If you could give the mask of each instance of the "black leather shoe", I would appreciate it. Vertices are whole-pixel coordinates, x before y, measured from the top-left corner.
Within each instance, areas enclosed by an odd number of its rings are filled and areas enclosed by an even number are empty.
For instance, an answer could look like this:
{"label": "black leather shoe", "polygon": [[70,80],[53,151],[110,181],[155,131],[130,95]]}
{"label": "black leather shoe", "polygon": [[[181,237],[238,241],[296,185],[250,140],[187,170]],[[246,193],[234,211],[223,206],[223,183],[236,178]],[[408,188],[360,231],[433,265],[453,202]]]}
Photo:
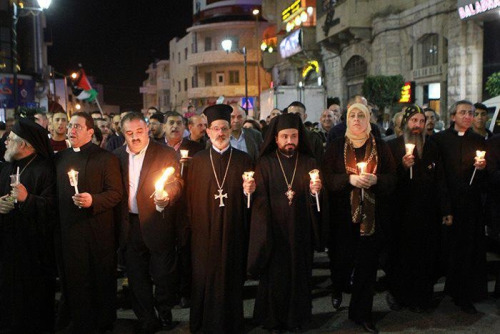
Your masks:
{"label": "black leather shoe", "polygon": [[333,292],[332,295],[331,299],[332,305],[335,310],[338,310],[341,306],[343,297],[342,292]]}
{"label": "black leather shoe", "polygon": [[387,292],[386,297],[386,301],[390,309],[394,311],[398,311],[402,310],[402,306],[399,304],[391,293]]}
{"label": "black leather shoe", "polygon": [[371,333],[379,334],[378,333],[380,332],[378,330],[373,323],[369,322],[362,322],[360,324],[366,332]]}

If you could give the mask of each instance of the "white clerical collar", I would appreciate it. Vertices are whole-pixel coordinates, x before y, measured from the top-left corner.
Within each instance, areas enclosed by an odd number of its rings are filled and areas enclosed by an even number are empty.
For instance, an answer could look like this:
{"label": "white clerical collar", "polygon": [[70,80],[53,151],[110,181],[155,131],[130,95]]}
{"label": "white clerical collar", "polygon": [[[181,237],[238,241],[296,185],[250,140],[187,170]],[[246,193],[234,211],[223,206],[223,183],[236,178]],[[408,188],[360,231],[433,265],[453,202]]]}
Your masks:
{"label": "white clerical collar", "polygon": [[220,150],[213,145],[212,146],[212,147],[217,153],[222,154],[227,151],[230,147],[231,146],[230,143],[227,147],[222,150]]}
{"label": "white clerical collar", "polygon": [[127,144],[126,146],[126,152],[131,155],[136,156],[144,155],[149,145],[149,141],[148,139],[148,143],[139,153],[135,153],[131,151],[130,150],[128,146]]}
{"label": "white clerical collar", "polygon": [[460,132],[459,130],[458,135],[459,136],[464,136],[465,134],[465,132]]}
{"label": "white clerical collar", "polygon": [[81,151],[80,147],[74,147],[72,148],[74,152],[80,152]]}

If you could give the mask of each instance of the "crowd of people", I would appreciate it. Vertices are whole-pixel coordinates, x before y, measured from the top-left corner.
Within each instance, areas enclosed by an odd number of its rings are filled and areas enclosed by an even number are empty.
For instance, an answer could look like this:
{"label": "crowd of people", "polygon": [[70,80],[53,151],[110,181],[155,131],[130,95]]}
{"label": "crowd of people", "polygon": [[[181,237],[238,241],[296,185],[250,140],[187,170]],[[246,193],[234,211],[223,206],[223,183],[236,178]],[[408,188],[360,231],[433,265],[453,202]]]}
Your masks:
{"label": "crowd of people", "polygon": [[[188,115],[150,108],[145,115],[130,110],[110,117],[99,113],[76,112],[70,118],[63,110],[12,121],[1,140],[5,145],[0,175],[0,331],[7,333],[105,333],[112,330],[116,317],[116,266],[126,271],[132,308],[139,321],[137,331],[143,333],[174,329],[173,306],[190,307],[190,330],[194,333],[244,333],[243,288],[246,279],[259,280],[254,310],[254,322],[273,333],[303,330],[312,319],[312,275],[314,252],[327,252],[330,260],[332,308],[339,310],[345,293],[351,293],[348,317],[367,333],[379,332],[371,315],[378,268],[385,272],[388,306],[395,311],[406,308],[415,313],[430,312],[436,307],[433,296],[434,284],[442,277],[446,277],[445,291],[464,314],[477,313],[474,303],[487,297],[485,233],[497,239],[500,234],[500,137],[486,130],[486,106],[462,100],[449,107],[450,126],[436,132],[437,112],[416,105],[406,106],[392,117],[374,118],[376,108],[361,96],[354,96],[343,110],[337,101],[321,114],[319,129],[307,123],[306,106],[295,100],[284,110],[274,109],[266,121],[252,121],[241,106],[218,104],[205,108],[201,115],[190,109]],[[61,292],[55,315],[56,276],[59,280]]]}

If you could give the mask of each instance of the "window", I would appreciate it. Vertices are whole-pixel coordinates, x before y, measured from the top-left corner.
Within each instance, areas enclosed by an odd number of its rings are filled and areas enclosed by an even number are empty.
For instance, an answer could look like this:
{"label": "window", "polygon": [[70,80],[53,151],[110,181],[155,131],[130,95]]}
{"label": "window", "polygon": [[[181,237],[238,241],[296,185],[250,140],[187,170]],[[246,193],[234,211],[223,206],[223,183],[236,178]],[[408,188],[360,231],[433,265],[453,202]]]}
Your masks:
{"label": "window", "polygon": [[181,61],[181,54],[182,53],[178,52],[178,61],[179,65]]}
{"label": "window", "polygon": [[239,71],[229,71],[229,84],[239,84]]}
{"label": "window", "polygon": [[216,75],[216,84],[219,85],[224,85],[225,82],[224,77],[224,72],[217,72]]}
{"label": "window", "polygon": [[191,86],[192,88],[196,88],[197,86],[196,80],[195,76],[192,76],[191,79]]}
{"label": "window", "polygon": [[421,67],[426,67],[438,65],[438,34],[428,34],[423,37],[420,41],[420,49],[421,61],[420,63]]}
{"label": "window", "polygon": [[208,86],[212,86],[212,73],[210,72],[206,72],[205,75],[205,84],[206,88]]}
{"label": "window", "polygon": [[187,91],[188,87],[188,80],[186,77],[184,80],[184,91]]}
{"label": "window", "polygon": [[362,94],[362,86],[365,78],[367,74],[367,64],[365,60],[360,56],[353,56],[347,63],[344,69],[347,85],[347,90],[348,96],[353,96],[358,94]]}
{"label": "window", "polygon": [[205,45],[204,50],[207,51],[211,51],[212,49],[212,41],[211,37],[206,37],[205,40],[204,47]]}
{"label": "window", "polygon": [[187,46],[184,50],[185,55],[184,53],[184,59],[187,60],[188,54],[188,49]]}
{"label": "window", "polygon": [[178,81],[178,92],[182,91],[181,90],[181,83],[182,82]]}

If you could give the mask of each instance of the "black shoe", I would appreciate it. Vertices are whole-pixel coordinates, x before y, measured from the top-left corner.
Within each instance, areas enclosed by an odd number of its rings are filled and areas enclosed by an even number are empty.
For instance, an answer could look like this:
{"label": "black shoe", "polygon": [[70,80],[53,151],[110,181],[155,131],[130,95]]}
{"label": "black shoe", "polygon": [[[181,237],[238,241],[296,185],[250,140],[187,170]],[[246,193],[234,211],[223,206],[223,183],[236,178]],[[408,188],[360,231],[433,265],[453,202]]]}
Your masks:
{"label": "black shoe", "polygon": [[342,292],[333,292],[331,298],[332,305],[335,310],[338,310],[341,306],[343,297]]}
{"label": "black shoe", "polygon": [[402,310],[402,309],[401,305],[397,302],[393,295],[389,292],[387,292],[386,297],[386,301],[390,309],[394,311],[398,311]]}
{"label": "black shoe", "polygon": [[475,308],[473,304],[469,302],[470,303],[463,303],[460,307],[463,312],[469,314],[473,315],[478,313],[477,309]]}
{"label": "black shoe", "polygon": [[169,330],[173,329],[176,325],[176,324],[172,319],[172,313],[170,309],[169,311],[163,312],[159,315],[159,319],[162,331],[163,330]]}
{"label": "black shoe", "polygon": [[361,325],[365,331],[369,333],[373,333],[378,334],[379,332],[378,330],[373,323],[369,322],[362,322],[358,324]]}

